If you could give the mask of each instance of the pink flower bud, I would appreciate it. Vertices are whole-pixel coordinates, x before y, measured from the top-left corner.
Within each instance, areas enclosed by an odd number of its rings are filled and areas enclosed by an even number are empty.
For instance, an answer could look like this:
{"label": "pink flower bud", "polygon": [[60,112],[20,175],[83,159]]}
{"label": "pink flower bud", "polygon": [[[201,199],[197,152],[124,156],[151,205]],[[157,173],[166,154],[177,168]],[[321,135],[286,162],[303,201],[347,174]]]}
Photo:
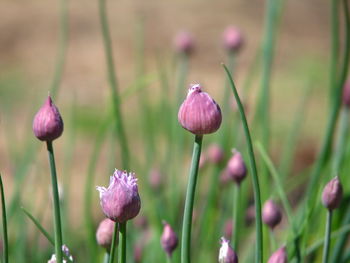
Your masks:
{"label": "pink flower bud", "polygon": [[140,210],[141,206],[141,202],[138,191],[137,180],[134,176],[134,173],[129,173],[129,174],[125,171],[121,171],[116,169],[114,173],[110,178],[110,183],[108,188],[102,187],[97,187],[97,189],[100,193],[100,203],[103,211],[106,216],[112,220],[119,223],[123,223],[137,216]]}
{"label": "pink flower bud", "polygon": [[247,171],[247,169],[244,161],[241,154],[236,150],[234,149],[233,151],[232,149],[233,155],[229,161],[227,167],[227,171],[231,178],[238,184],[240,184],[242,180],[246,177]]}
{"label": "pink flower bud", "polygon": [[243,44],[243,38],[241,33],[239,29],[233,26],[229,26],[224,32],[223,39],[224,47],[229,51],[234,52],[238,52],[242,46]]}
{"label": "pink flower bud", "polygon": [[253,205],[251,205],[247,208],[245,218],[246,225],[251,225],[255,219],[255,206]]}
{"label": "pink flower bud", "polygon": [[219,263],[238,263],[238,258],[236,254],[230,245],[228,240],[226,240],[223,236],[221,239],[221,247],[219,253]]}
{"label": "pink flower bud", "polygon": [[134,261],[137,263],[142,261],[143,247],[144,246],[140,244],[136,244],[138,245],[135,245],[134,250]]}
{"label": "pink flower bud", "polygon": [[174,43],[176,49],[179,53],[183,53],[188,55],[191,54],[194,48],[194,41],[192,37],[188,32],[184,31],[182,31],[177,34],[175,38]]}
{"label": "pink flower bud", "polygon": [[180,108],[178,114],[178,120],[182,127],[196,135],[200,135],[209,134],[214,132],[219,129],[222,119],[221,110],[217,103],[210,97],[207,93],[203,92],[201,87],[198,83],[191,86],[188,92],[187,98],[185,99]]}
{"label": "pink flower bud", "polygon": [[287,263],[288,261],[286,248],[284,247],[282,247],[277,250],[277,251],[272,254],[268,261],[268,263]]}
{"label": "pink flower bud", "polygon": [[221,147],[217,144],[211,144],[207,150],[207,154],[208,158],[209,161],[215,164],[219,164],[224,158],[224,153]]}
{"label": "pink flower bud", "polygon": [[350,80],[349,80],[345,82],[343,89],[342,100],[344,105],[348,108],[350,108]]}
{"label": "pink flower bud", "polygon": [[52,141],[56,139],[61,136],[64,127],[62,119],[60,114],[56,106],[54,105],[50,96],[49,95],[43,106],[39,110],[36,114],[33,121],[33,131],[35,135],[39,140],[44,141]]}
{"label": "pink flower bud", "polygon": [[101,246],[105,248],[106,248],[109,252],[112,241],[114,230],[115,224],[116,223],[108,218],[106,218],[102,220],[99,225],[96,233],[96,237],[97,243]]}
{"label": "pink flower bud", "polygon": [[322,202],[325,207],[330,210],[332,210],[338,208],[340,204],[342,197],[343,192],[341,183],[337,175],[335,178],[328,182],[323,191],[322,196]]}
{"label": "pink flower bud", "polygon": [[162,182],[162,177],[163,177],[161,173],[158,169],[153,169],[150,171],[149,178],[149,182],[151,186],[154,190],[158,190],[161,186]]}
{"label": "pink flower bud", "polygon": [[167,254],[170,258],[173,252],[176,248],[178,244],[178,239],[176,234],[169,224],[165,222],[164,221],[164,225],[163,232],[161,238],[161,244],[164,250]]}
{"label": "pink flower bud", "polygon": [[282,213],[280,209],[275,203],[274,201],[270,199],[265,202],[262,213],[262,219],[264,223],[268,225],[271,229],[275,228],[281,221],[282,217]]}

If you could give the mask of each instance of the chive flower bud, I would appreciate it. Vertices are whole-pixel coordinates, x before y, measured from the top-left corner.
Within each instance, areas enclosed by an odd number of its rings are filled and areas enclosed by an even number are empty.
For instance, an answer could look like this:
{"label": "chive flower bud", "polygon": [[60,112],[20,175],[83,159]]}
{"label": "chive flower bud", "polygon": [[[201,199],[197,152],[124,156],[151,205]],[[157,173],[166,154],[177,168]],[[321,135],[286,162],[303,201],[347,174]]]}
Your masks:
{"label": "chive flower bud", "polygon": [[236,254],[230,245],[228,240],[226,240],[223,236],[221,239],[221,247],[219,253],[219,263],[238,263],[238,258]]}
{"label": "chive flower bud", "polygon": [[123,223],[137,216],[140,210],[141,206],[141,202],[138,191],[137,180],[134,176],[134,173],[129,173],[129,174],[125,171],[121,171],[116,169],[114,173],[110,178],[110,183],[108,188],[98,186],[97,189],[100,193],[100,203],[103,211],[106,216],[112,220],[119,223]]}
{"label": "chive flower bud", "polygon": [[163,232],[161,238],[161,244],[168,257],[172,257],[171,256],[173,252],[176,248],[178,244],[178,238],[176,234],[172,228],[168,223],[164,222],[163,224],[164,224]]}
{"label": "chive flower bud", "polygon": [[211,144],[207,150],[207,156],[209,161],[214,164],[219,164],[223,161],[224,157],[224,153],[221,147],[217,144]]}
{"label": "chive flower bud", "polygon": [[322,202],[325,207],[330,210],[332,210],[338,208],[340,204],[342,197],[343,191],[341,183],[337,175],[336,177],[331,180],[327,184],[324,188],[322,195]]}
{"label": "chive flower bud", "polygon": [[240,152],[239,152],[235,149],[232,150],[233,155],[230,159],[227,165],[227,171],[230,177],[238,184],[240,184],[242,180],[246,177],[247,171],[247,169],[244,161]]}
{"label": "chive flower bud", "polygon": [[287,263],[288,261],[286,248],[285,246],[280,248],[272,254],[268,261],[268,263]]}
{"label": "chive flower bud", "polygon": [[200,135],[209,134],[214,132],[219,129],[222,119],[221,110],[217,103],[205,92],[202,91],[202,87],[198,84],[195,84],[190,87],[188,92],[187,97],[182,104],[179,110],[178,115],[178,120],[182,127],[187,130],[196,135]]}
{"label": "chive flower bud", "polygon": [[180,53],[184,54],[189,55],[193,52],[194,48],[194,41],[192,37],[189,32],[184,31],[180,31],[175,37],[174,43],[175,47],[176,50]]}
{"label": "chive flower bud", "polygon": [[281,221],[282,217],[282,213],[280,209],[273,200],[270,199],[265,202],[262,213],[262,218],[263,222],[267,225],[272,229],[276,227]]}
{"label": "chive flower bud", "polygon": [[161,172],[157,169],[152,169],[149,174],[149,182],[151,187],[155,190],[159,190],[162,184],[162,177],[163,177]]}
{"label": "chive flower bud", "polygon": [[349,80],[345,82],[343,89],[342,100],[345,107],[350,108],[350,80]]}
{"label": "chive flower bud", "polygon": [[116,223],[108,218],[106,218],[102,220],[99,225],[96,234],[96,239],[98,244],[103,247],[109,251],[112,241],[114,230],[115,224]]}
{"label": "chive flower bud", "polygon": [[34,134],[39,140],[44,141],[52,141],[56,139],[61,136],[64,127],[62,118],[57,107],[54,105],[50,96],[48,97],[43,105],[36,114],[33,121],[33,130]]}
{"label": "chive flower bud", "polygon": [[238,52],[241,48],[243,44],[243,39],[241,31],[237,28],[233,26],[229,26],[229,27],[225,29],[223,36],[223,42],[224,46],[228,51],[233,52]]}

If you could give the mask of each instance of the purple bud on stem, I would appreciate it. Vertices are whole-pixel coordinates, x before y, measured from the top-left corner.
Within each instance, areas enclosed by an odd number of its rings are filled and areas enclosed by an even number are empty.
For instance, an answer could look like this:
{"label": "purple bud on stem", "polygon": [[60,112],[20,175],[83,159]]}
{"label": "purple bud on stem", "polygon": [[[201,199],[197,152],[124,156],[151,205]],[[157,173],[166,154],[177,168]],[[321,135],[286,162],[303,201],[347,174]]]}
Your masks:
{"label": "purple bud on stem", "polygon": [[322,202],[325,207],[330,210],[332,210],[338,208],[340,204],[342,198],[343,192],[342,185],[337,175],[336,177],[331,180],[327,184],[324,188],[322,195]]}
{"label": "purple bud on stem", "polygon": [[268,261],[268,263],[287,263],[288,261],[286,248],[285,246],[280,248],[272,254]]}
{"label": "purple bud on stem", "polygon": [[228,51],[233,52],[238,52],[241,48],[243,44],[243,39],[242,34],[239,29],[233,26],[229,26],[224,32],[223,37],[223,42],[224,46]]}
{"label": "purple bud on stem", "polygon": [[240,184],[242,180],[246,177],[247,171],[247,169],[244,161],[242,157],[241,153],[234,149],[232,151],[233,155],[229,161],[227,167],[227,171],[230,177],[238,184]]}
{"label": "purple bud on stem", "polygon": [[115,224],[116,223],[108,218],[104,218],[100,223],[97,229],[96,235],[96,239],[98,244],[103,247],[109,251],[112,241],[114,230]]}
{"label": "purple bud on stem", "polygon": [[282,213],[280,209],[273,200],[270,199],[265,202],[262,213],[262,218],[263,222],[267,225],[272,229],[276,227],[281,221],[282,217]]}
{"label": "purple bud on stem", "polygon": [[219,129],[222,119],[221,110],[217,103],[205,92],[202,91],[202,87],[198,84],[194,84],[189,89],[187,97],[182,104],[179,110],[178,115],[178,120],[182,127],[187,130],[196,135],[200,135],[209,134],[214,132]]}
{"label": "purple bud on stem", "polygon": [[161,244],[168,257],[172,257],[171,256],[173,252],[176,248],[178,244],[178,238],[176,234],[172,228],[168,223],[164,222],[163,221],[164,226],[163,231],[161,238]]}
{"label": "purple bud on stem", "polygon": [[192,37],[189,33],[185,31],[180,31],[176,36],[174,42],[175,47],[178,52],[181,53],[188,55],[189,55],[193,52],[194,46],[194,41]]}
{"label": "purple bud on stem", "polygon": [[236,254],[230,245],[228,240],[226,240],[223,236],[221,239],[221,247],[219,253],[219,263],[238,263],[238,258]]}

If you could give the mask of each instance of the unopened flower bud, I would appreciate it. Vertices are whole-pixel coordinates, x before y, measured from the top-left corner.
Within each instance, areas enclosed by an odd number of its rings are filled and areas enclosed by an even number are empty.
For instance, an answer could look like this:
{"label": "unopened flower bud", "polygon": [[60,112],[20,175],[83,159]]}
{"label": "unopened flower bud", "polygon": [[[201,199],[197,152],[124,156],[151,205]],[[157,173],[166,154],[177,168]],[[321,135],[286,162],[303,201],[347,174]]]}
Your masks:
{"label": "unopened flower bud", "polygon": [[282,217],[282,213],[280,209],[275,203],[274,201],[270,199],[265,202],[262,213],[262,218],[263,222],[267,225],[272,229],[276,227],[281,221]]}
{"label": "unopened flower bud", "polygon": [[161,244],[164,250],[170,258],[173,252],[176,248],[178,244],[178,238],[176,234],[172,228],[168,223],[164,222],[164,226],[163,231],[161,238]]}
{"label": "unopened flower bud", "polygon": [[233,26],[229,26],[224,32],[223,39],[224,47],[229,51],[234,52],[238,52],[242,46],[243,44],[243,38],[241,33],[239,29]]}
{"label": "unopened flower bud", "polygon": [[345,107],[350,108],[350,80],[349,80],[345,82],[343,89],[342,100]]}
{"label": "unopened flower bud", "polygon": [[176,49],[179,53],[183,53],[184,54],[189,55],[193,52],[194,46],[194,41],[192,37],[188,32],[184,31],[182,31],[177,34],[175,38],[174,43]]}
{"label": "unopened flower bud", "polygon": [[154,190],[156,190],[160,188],[162,183],[162,176],[161,172],[157,169],[153,169],[150,171],[149,178],[149,182],[151,186]]}
{"label": "unopened flower bud", "polygon": [[238,258],[236,254],[230,245],[228,240],[226,240],[223,236],[221,239],[221,247],[219,253],[219,263],[238,263]]}
{"label": "unopened flower bud", "polygon": [[211,144],[207,150],[207,153],[208,159],[211,163],[218,164],[222,161],[224,157],[224,153],[221,147],[217,144]]}
{"label": "unopened flower bud", "polygon": [[44,141],[52,141],[56,139],[61,136],[64,127],[62,119],[60,114],[56,106],[54,105],[50,96],[49,95],[43,106],[39,110],[36,114],[33,121],[33,130],[34,134],[39,140]]}
{"label": "unopened flower bud", "polygon": [[188,92],[187,98],[185,99],[180,108],[178,114],[178,120],[182,127],[196,135],[200,135],[209,134],[214,132],[219,129],[222,119],[221,110],[217,103],[205,92],[203,92],[201,87],[198,83],[191,86]]}
{"label": "unopened flower bud", "polygon": [[111,245],[114,232],[115,222],[109,219],[110,218],[104,218],[100,223],[97,230],[96,235],[97,243],[109,251]]}
{"label": "unopened flower bud", "polygon": [[245,217],[245,221],[246,225],[250,225],[254,222],[255,218],[255,206],[253,205],[249,205],[246,211]]}
{"label": "unopened flower bud", "polygon": [[103,211],[106,216],[112,220],[119,223],[123,223],[137,216],[140,210],[141,206],[141,202],[138,191],[137,180],[134,176],[134,173],[129,173],[129,174],[125,171],[121,171],[116,169],[114,173],[110,178],[110,183],[108,188],[102,187],[97,187],[97,189],[100,193],[100,203]]}
{"label": "unopened flower bud", "polygon": [[242,180],[246,177],[247,171],[247,169],[244,161],[242,157],[241,153],[234,149],[232,152],[233,152],[233,155],[229,161],[227,167],[227,171],[231,178],[238,184],[240,184]]}
{"label": "unopened flower bud", "polygon": [[282,247],[280,248],[272,254],[268,261],[268,263],[287,263],[288,261],[286,248],[284,247]]}
{"label": "unopened flower bud", "polygon": [[322,196],[322,202],[325,207],[330,210],[332,210],[338,208],[340,204],[342,197],[343,192],[341,183],[337,175],[335,178],[328,182],[323,191]]}
{"label": "unopened flower bud", "polygon": [[137,263],[141,262],[142,260],[143,249],[143,245],[139,244],[136,244],[134,248],[134,261]]}

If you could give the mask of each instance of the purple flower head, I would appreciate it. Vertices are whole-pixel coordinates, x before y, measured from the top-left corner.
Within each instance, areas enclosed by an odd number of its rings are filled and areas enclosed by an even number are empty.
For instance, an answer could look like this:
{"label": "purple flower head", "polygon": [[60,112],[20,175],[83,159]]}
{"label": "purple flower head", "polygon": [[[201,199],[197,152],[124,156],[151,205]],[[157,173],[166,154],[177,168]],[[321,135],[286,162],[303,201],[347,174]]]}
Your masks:
{"label": "purple flower head", "polygon": [[238,258],[236,254],[230,245],[228,240],[226,240],[223,236],[221,239],[221,247],[219,253],[219,263],[238,263]]}
{"label": "purple flower head", "polygon": [[242,157],[241,153],[234,149],[232,151],[233,155],[230,159],[227,165],[227,171],[230,177],[238,184],[240,184],[242,180],[246,177],[247,171],[247,169],[244,161]]}
{"label": "purple flower head", "polygon": [[193,52],[194,46],[194,41],[192,37],[189,32],[184,31],[182,31],[178,33],[175,38],[174,43],[176,49],[179,53],[183,53],[187,55],[189,55]]}
{"label": "purple flower head", "polygon": [[214,132],[219,129],[222,119],[221,110],[217,103],[205,92],[203,92],[200,84],[192,84],[189,90],[186,98],[180,107],[178,114],[178,120],[182,127],[196,135],[200,135],[209,134]]}
{"label": "purple flower head", "polygon": [[134,173],[129,173],[129,174],[125,171],[121,171],[116,169],[114,173],[110,178],[110,183],[108,188],[98,186],[97,189],[100,193],[100,203],[103,211],[106,216],[112,220],[116,222],[121,223],[125,222],[137,216],[140,210],[141,206],[141,202],[138,191],[137,180],[134,176]]}
{"label": "purple flower head", "polygon": [[163,231],[161,238],[161,244],[164,250],[170,258],[173,252],[176,248],[178,244],[178,238],[175,232],[169,224],[165,222],[163,222],[164,226]]}
{"label": "purple flower head", "polygon": [[331,180],[327,184],[324,188],[322,195],[322,202],[325,207],[330,210],[332,210],[338,208],[340,204],[342,197],[343,192],[341,183],[337,175],[336,177]]}
{"label": "purple flower head", "polygon": [[270,199],[265,202],[262,213],[262,219],[264,223],[268,225],[271,229],[275,228],[281,221],[282,217],[282,213],[280,209],[273,200]]}
{"label": "purple flower head", "polygon": [[114,230],[115,224],[116,223],[108,218],[106,218],[102,220],[99,225],[96,233],[96,237],[97,243],[101,246],[105,248],[106,248],[109,252],[112,241]]}
{"label": "purple flower head", "polygon": [[224,32],[223,37],[223,43],[225,48],[229,51],[234,52],[238,52],[241,48],[243,44],[243,39],[241,31],[237,28],[233,26],[229,26]]}
{"label": "purple flower head", "polygon": [[52,141],[56,139],[61,136],[64,127],[62,118],[56,106],[54,105],[50,96],[49,95],[43,106],[39,110],[36,114],[33,121],[33,130],[34,134],[39,140],[44,141]]}
{"label": "purple flower head", "polygon": [[272,254],[268,261],[268,263],[287,263],[288,261],[286,248],[285,246],[280,248]]}

